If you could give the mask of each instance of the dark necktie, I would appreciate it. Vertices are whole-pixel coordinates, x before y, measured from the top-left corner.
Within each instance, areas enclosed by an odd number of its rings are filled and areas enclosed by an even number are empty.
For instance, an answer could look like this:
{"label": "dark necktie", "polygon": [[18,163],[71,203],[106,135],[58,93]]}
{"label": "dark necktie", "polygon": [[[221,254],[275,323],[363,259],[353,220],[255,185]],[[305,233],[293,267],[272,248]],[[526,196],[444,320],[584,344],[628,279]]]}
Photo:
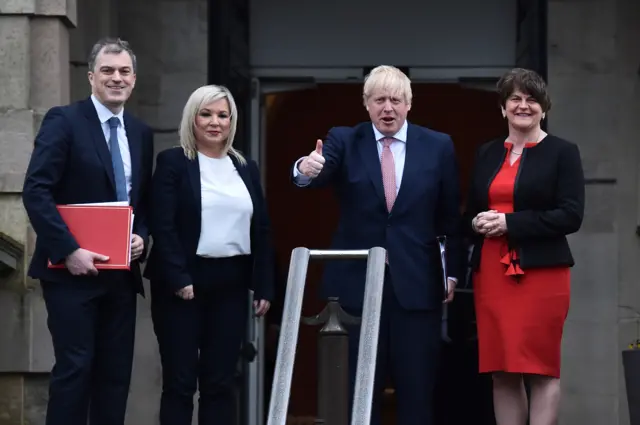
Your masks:
{"label": "dark necktie", "polygon": [[124,165],[120,151],[117,134],[117,129],[119,125],[120,121],[117,117],[113,117],[108,120],[110,131],[109,143],[114,174],[114,178],[116,189],[117,201],[128,201],[128,194],[124,169]]}

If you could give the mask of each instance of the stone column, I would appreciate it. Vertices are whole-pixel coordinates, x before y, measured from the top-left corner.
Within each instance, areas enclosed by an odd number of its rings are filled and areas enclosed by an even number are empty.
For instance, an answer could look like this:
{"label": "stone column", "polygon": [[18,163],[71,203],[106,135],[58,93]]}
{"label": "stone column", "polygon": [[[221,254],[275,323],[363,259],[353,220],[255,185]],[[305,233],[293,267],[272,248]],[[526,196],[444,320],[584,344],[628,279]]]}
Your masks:
{"label": "stone column", "polygon": [[564,424],[600,424],[625,425],[629,423],[620,352],[636,337],[636,325],[640,308],[640,288],[638,284],[640,244],[635,232],[638,225],[638,163],[640,152],[638,141],[638,119],[640,112],[639,54],[640,50],[640,2],[636,0],[608,0],[576,1],[550,0],[549,7],[549,82],[554,105],[549,115],[549,129],[551,133],[569,139],[579,145],[587,180],[585,217],[581,231],[571,238],[576,265],[572,272],[572,292],[571,307],[565,331],[562,370],[562,412],[560,422]]}
{"label": "stone column", "polygon": [[45,112],[52,106],[69,103],[69,29],[76,25],[76,0],[0,0],[0,106],[0,421],[2,425],[43,424],[47,397],[47,377],[53,363],[53,357],[50,339],[46,324],[46,313],[38,284],[26,277],[26,269],[33,249],[34,237],[21,201],[22,184],[36,133]]}

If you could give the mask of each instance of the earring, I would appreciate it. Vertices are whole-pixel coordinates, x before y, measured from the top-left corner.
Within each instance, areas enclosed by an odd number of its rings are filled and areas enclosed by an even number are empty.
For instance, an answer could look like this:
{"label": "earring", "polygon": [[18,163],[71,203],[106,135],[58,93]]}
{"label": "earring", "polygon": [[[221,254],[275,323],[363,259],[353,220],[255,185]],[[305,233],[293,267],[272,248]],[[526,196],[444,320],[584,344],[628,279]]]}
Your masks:
{"label": "earring", "polygon": [[542,115],[542,119],[544,120],[546,116],[546,115],[544,112]]}

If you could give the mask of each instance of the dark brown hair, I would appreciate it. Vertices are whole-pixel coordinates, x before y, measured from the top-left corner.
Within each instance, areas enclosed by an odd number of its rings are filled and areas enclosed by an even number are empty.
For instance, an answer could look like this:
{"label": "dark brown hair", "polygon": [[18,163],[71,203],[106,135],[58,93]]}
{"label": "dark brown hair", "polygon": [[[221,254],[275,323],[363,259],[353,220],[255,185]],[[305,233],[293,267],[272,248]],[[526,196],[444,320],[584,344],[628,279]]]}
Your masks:
{"label": "dark brown hair", "polygon": [[551,109],[551,100],[547,90],[546,84],[542,77],[533,70],[518,68],[514,68],[503,75],[497,83],[497,89],[500,99],[501,106],[505,107],[507,101],[517,89],[518,90],[534,98],[540,105],[544,113]]}
{"label": "dark brown hair", "polygon": [[130,47],[127,41],[122,40],[119,38],[113,38],[107,37],[101,39],[93,45],[88,61],[89,70],[95,73],[95,67],[97,56],[102,52],[109,54],[118,54],[125,51],[131,56],[133,71],[135,74],[137,67],[137,63],[136,56]]}

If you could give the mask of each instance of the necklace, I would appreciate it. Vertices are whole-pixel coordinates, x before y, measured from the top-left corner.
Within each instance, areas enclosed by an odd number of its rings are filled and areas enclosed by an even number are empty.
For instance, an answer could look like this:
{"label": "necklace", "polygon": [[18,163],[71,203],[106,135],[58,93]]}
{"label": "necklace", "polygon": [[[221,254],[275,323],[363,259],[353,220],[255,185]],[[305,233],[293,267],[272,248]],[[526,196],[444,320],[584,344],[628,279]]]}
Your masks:
{"label": "necklace", "polygon": [[[512,148],[510,152],[510,154],[512,154],[518,156],[522,155],[524,148],[519,152],[517,152],[513,151],[513,147],[515,146],[515,143],[507,138],[507,141],[511,143],[512,144]],[[532,142],[530,143],[537,143],[540,137],[541,131],[541,129],[539,129],[537,136],[534,140],[536,141]],[[525,146],[527,142],[525,142]]]}

